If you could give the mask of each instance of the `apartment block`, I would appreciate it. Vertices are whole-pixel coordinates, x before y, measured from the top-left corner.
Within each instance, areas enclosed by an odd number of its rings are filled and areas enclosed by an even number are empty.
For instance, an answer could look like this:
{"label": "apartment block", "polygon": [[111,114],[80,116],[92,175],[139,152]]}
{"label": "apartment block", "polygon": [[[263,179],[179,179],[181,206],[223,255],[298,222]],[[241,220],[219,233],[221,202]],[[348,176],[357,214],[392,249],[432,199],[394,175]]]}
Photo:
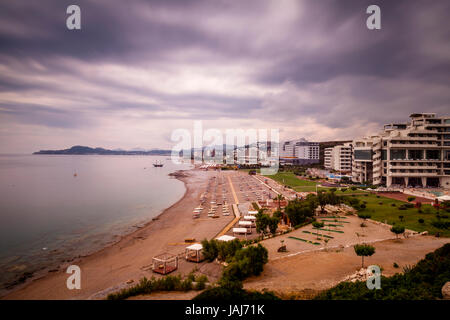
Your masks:
{"label": "apartment block", "polygon": [[435,113],[416,113],[410,115],[410,121],[405,123],[394,123],[385,125],[383,130],[380,134],[353,140],[352,169],[352,179],[356,182],[368,182],[376,185],[421,187],[437,187],[450,188],[450,116],[437,117]]}
{"label": "apartment block", "polygon": [[326,169],[338,171],[342,173],[350,173],[352,170],[352,148],[351,144],[345,144],[343,145],[339,145],[329,148],[325,148],[324,153],[324,166]]}
{"label": "apartment block", "polygon": [[301,164],[310,164],[319,162],[319,142],[308,142],[306,139],[302,138],[301,139],[282,142],[280,149],[280,160],[282,163]]}

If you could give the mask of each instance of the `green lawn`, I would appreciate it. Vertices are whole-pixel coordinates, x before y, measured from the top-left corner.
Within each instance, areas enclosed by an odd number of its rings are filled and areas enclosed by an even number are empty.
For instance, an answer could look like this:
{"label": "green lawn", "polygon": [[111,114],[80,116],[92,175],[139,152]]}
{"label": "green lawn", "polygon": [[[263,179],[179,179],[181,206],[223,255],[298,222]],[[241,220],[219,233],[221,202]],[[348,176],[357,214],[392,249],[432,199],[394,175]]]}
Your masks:
{"label": "green lawn", "polygon": [[[306,180],[298,178],[294,173],[290,172],[278,172],[277,174],[268,176],[267,177],[272,179],[284,185],[292,187],[295,191],[300,192],[316,192],[316,185],[321,183],[314,181]],[[336,191],[336,194],[363,194],[367,192],[359,190],[352,191],[348,187],[346,193],[339,190]],[[330,187],[318,187],[317,190],[321,190],[326,191],[330,189]]]}
{"label": "green lawn", "polygon": [[[436,220],[436,210],[430,205],[422,205],[422,213],[419,213],[417,208],[413,208],[404,210],[399,210],[398,207],[406,202],[404,202],[380,196],[379,198],[373,194],[368,194],[367,196],[361,195],[356,195],[362,201],[366,201],[366,208],[359,212],[371,214],[371,219],[387,223],[392,225],[395,224],[403,225],[408,229],[420,232],[427,231],[431,234],[435,234],[439,231],[442,236],[449,237],[450,235],[450,230],[444,230],[435,228],[431,224],[432,221]],[[420,218],[424,220],[423,224],[417,222]],[[400,221],[399,216],[404,216],[403,221]],[[450,215],[449,213],[442,212],[440,213]],[[391,205],[393,204],[397,205],[394,207]],[[442,218],[445,222],[447,219]]]}

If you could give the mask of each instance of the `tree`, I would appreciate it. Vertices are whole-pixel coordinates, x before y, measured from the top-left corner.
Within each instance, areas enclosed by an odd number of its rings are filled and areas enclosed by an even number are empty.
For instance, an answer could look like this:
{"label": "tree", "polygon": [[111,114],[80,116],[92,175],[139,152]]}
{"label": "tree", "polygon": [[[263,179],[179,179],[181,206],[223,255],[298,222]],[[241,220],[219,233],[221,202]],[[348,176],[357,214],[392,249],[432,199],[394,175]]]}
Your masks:
{"label": "tree", "polygon": [[278,202],[278,210],[280,210],[280,204],[283,199],[284,201],[284,196],[282,194],[278,194],[276,198],[276,199]]}
{"label": "tree", "polygon": [[315,220],[312,224],[315,229],[317,229],[317,239],[319,239],[319,229],[323,228],[324,227],[324,223],[322,222],[316,221]]}
{"label": "tree", "polygon": [[403,221],[404,216],[403,215],[399,215],[399,218],[402,223]]}
{"label": "tree", "polygon": [[295,226],[303,223],[309,219],[314,215],[315,202],[315,198],[311,197],[307,197],[307,199],[303,201],[297,199],[289,202],[285,209],[285,213],[288,217],[293,226]]}
{"label": "tree", "polygon": [[399,234],[403,234],[405,231],[405,227],[403,226],[398,225],[394,225],[390,230],[392,232],[396,234],[397,240]]}
{"label": "tree", "polygon": [[328,201],[326,193],[322,191],[319,191],[317,194],[318,204],[319,202],[320,210],[321,214],[323,214],[325,210],[324,210],[327,203],[328,205]]}
{"label": "tree", "polygon": [[354,250],[357,256],[361,256],[362,258],[362,268],[364,268],[364,257],[368,256],[372,256],[375,252],[375,248],[373,246],[365,244],[358,244],[354,246]]}
{"label": "tree", "polygon": [[413,202],[416,198],[417,197],[411,196],[407,198],[408,203],[409,202]]}
{"label": "tree", "polygon": [[262,213],[262,209],[256,216],[256,231],[257,233],[261,233],[263,236],[265,235],[267,231],[267,227],[269,226],[269,222],[270,218],[267,214]]}
{"label": "tree", "polygon": [[275,235],[276,231],[278,227],[278,224],[280,220],[278,217],[274,216],[273,217],[269,217],[268,221],[268,225],[270,233],[274,235]]}

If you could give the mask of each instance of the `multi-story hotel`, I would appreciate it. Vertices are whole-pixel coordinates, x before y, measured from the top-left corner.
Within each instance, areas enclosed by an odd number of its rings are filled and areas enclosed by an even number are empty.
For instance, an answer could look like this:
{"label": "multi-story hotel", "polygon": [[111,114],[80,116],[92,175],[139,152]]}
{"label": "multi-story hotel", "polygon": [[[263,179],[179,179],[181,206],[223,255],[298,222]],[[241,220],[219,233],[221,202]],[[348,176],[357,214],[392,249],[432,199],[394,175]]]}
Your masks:
{"label": "multi-story hotel", "polygon": [[301,139],[283,142],[281,145],[279,153],[280,153],[280,160],[282,163],[301,164],[306,164],[319,163],[319,142],[308,142],[306,139],[302,138]]}
{"label": "multi-story hotel", "polygon": [[384,130],[380,134],[353,140],[352,175],[353,181],[362,183],[367,182],[377,185],[395,186],[436,187],[450,188],[450,116],[438,117],[433,113],[418,113],[410,115],[409,123],[395,123],[384,126]]}
{"label": "multi-story hotel", "polygon": [[343,145],[339,145],[329,148],[325,148],[324,153],[324,165],[326,169],[334,170],[343,173],[348,173],[352,171],[352,148],[351,144],[345,144]]}

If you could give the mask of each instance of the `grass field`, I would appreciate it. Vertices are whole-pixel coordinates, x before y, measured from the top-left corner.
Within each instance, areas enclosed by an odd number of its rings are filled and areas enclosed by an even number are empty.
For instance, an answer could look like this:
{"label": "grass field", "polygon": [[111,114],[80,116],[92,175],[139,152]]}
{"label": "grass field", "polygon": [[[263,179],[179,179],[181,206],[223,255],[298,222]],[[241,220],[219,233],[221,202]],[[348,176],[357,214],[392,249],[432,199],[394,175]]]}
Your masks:
{"label": "grass field", "polygon": [[[431,224],[432,221],[436,220],[436,210],[430,205],[422,205],[422,213],[419,213],[417,208],[412,208],[404,210],[399,210],[398,207],[405,202],[379,196],[379,198],[374,194],[368,194],[367,196],[361,195],[356,195],[360,200],[366,202],[366,208],[361,210],[362,213],[368,213],[371,215],[371,219],[387,223],[392,225],[394,224],[402,225],[408,229],[420,232],[427,231],[431,234],[435,234],[439,231],[441,236],[450,237],[450,230],[444,230],[435,228]],[[425,223],[419,223],[418,219],[423,219]],[[399,216],[404,216],[403,221],[400,221]],[[445,212],[441,212],[441,214],[449,214]],[[447,219],[442,218],[445,222]],[[395,203],[395,207],[391,205]]]}
{"label": "grass field", "polygon": [[286,185],[292,187],[295,191],[304,192],[309,192],[316,191],[316,186],[317,182],[306,180],[299,179],[298,177],[291,172],[279,172],[274,175],[266,176],[284,185]]}
{"label": "grass field", "polygon": [[[294,173],[290,172],[278,172],[276,175],[266,176],[284,185],[292,187],[295,191],[300,192],[316,192],[316,185],[321,183],[320,182],[312,181],[298,178]],[[339,190],[336,191],[336,194],[365,194],[365,191],[360,190],[352,191],[348,187],[346,193]],[[330,189],[330,187],[318,187],[317,190],[322,190],[326,191]]]}

